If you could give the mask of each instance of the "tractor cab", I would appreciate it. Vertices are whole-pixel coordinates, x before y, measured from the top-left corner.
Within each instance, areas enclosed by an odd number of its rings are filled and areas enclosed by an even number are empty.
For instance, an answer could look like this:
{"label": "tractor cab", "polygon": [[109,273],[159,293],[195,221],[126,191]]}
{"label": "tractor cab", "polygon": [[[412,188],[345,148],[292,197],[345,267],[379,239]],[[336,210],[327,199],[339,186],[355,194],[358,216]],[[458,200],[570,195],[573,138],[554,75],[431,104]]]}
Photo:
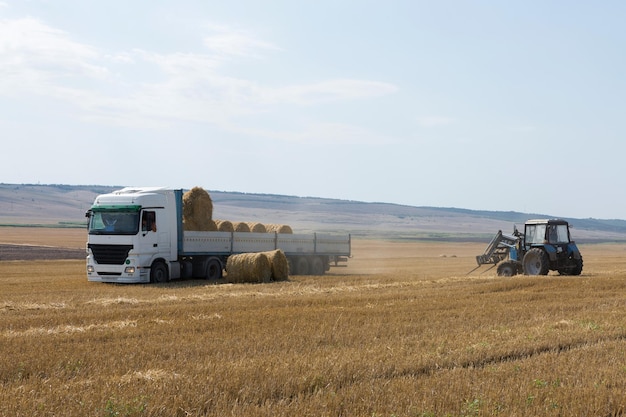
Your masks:
{"label": "tractor cab", "polygon": [[526,222],[525,226],[524,241],[525,247],[527,250],[534,246],[542,246],[546,244],[561,246],[569,244],[571,240],[570,238],[569,225],[565,220],[552,219],[550,220],[530,220]]}

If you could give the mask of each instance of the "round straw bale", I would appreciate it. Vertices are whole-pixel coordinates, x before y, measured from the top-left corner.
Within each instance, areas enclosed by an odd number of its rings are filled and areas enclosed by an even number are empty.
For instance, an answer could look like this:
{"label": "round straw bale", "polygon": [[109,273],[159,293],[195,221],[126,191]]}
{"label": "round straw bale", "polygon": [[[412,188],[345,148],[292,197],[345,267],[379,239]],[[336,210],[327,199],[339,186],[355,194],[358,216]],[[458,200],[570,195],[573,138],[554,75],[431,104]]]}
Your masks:
{"label": "round straw bale", "polygon": [[211,224],[212,220],[213,205],[209,193],[200,187],[195,187],[183,194],[183,221],[185,224],[185,230],[192,230],[207,231],[212,230],[213,225]]}
{"label": "round straw bale", "polygon": [[247,223],[245,222],[238,222],[233,224],[235,233],[236,232],[250,232],[250,229]]}
{"label": "round straw bale", "polygon": [[193,219],[183,219],[183,230],[188,231],[198,230],[198,226],[197,225]]}
{"label": "round straw bale", "polygon": [[286,256],[282,250],[278,249],[277,250],[264,252],[270,261],[271,264],[272,278],[275,281],[283,281],[288,280],[289,274],[289,264]]}
{"label": "round straw bale", "polygon": [[205,222],[199,222],[194,219],[185,219],[183,222],[183,230],[188,231],[218,231],[217,224],[212,220]]}
{"label": "round straw bale", "polygon": [[215,220],[218,232],[219,231],[232,232],[234,231],[234,228],[233,223],[227,220]]}
{"label": "round straw bale", "polygon": [[226,266],[226,278],[228,282],[236,283],[251,282],[270,282],[272,274],[270,259],[265,253],[243,253],[229,256]]}
{"label": "round straw bale", "polygon": [[264,224],[256,222],[248,222],[248,226],[249,226],[251,232],[256,233],[266,233],[266,229]]}
{"label": "round straw bale", "polygon": [[267,224],[265,225],[267,233],[273,233],[275,232],[281,234],[293,234],[293,230],[292,229],[289,225],[283,224]]}

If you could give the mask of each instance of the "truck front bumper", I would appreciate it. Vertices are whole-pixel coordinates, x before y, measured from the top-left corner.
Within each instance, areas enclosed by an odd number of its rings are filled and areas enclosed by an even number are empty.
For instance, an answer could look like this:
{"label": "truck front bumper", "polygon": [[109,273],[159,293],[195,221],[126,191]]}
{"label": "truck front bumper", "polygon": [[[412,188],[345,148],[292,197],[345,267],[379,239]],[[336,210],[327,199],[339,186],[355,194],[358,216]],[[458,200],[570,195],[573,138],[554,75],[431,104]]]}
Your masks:
{"label": "truck front bumper", "polygon": [[86,271],[88,281],[93,282],[127,283],[145,283],[150,282],[150,270],[147,268],[143,268],[136,266],[136,262],[129,258],[124,265],[101,265],[96,263],[92,256],[87,257]]}

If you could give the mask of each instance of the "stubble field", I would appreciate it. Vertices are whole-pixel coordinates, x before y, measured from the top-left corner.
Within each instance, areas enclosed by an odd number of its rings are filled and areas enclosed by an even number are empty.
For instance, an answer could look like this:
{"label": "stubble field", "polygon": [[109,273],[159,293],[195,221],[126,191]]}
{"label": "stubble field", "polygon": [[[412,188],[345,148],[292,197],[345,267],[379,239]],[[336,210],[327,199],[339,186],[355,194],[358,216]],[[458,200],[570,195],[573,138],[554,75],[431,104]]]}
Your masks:
{"label": "stubble field", "polygon": [[[157,285],[111,285],[87,282],[82,260],[28,261],[0,261],[0,415],[5,416],[397,416],[622,416],[626,411],[626,245],[582,245],[585,267],[581,277],[496,277],[494,270],[467,275],[485,244],[398,243],[355,239],[348,268],[334,268],[326,277],[294,276],[289,281],[266,284],[210,284],[196,280]],[[13,234],[1,230],[1,242],[84,247],[84,231],[63,231],[50,235],[24,229]]]}

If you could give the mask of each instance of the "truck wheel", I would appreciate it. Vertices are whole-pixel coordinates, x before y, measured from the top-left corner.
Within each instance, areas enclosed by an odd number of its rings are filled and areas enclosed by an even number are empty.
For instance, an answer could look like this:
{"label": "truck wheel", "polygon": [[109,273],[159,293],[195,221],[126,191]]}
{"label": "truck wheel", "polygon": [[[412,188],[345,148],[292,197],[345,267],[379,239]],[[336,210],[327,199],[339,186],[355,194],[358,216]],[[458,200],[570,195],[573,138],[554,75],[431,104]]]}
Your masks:
{"label": "truck wheel", "polygon": [[160,261],[157,261],[152,265],[150,273],[150,283],[164,283],[169,281],[169,274],[168,269],[166,264]]}
{"label": "truck wheel", "polygon": [[529,275],[547,275],[549,270],[549,262],[548,257],[544,250],[537,248],[531,248],[526,254],[523,259],[523,264],[524,274]]}
{"label": "truck wheel", "polygon": [[207,262],[206,269],[205,278],[209,280],[218,280],[222,278],[222,273],[223,269],[220,260],[216,258],[210,258]]}
{"label": "truck wheel", "polygon": [[501,263],[498,266],[497,271],[497,275],[500,276],[510,277],[511,276],[517,275],[518,271],[518,267],[516,262],[510,261],[506,261]]}
{"label": "truck wheel", "polygon": [[325,268],[324,263],[321,257],[317,256],[316,256],[312,258],[311,257],[310,267],[310,271],[311,275],[324,275],[325,271]]}
{"label": "truck wheel", "polygon": [[295,266],[295,275],[308,275],[309,273],[309,263],[307,258],[303,256],[301,256],[296,259]]}

